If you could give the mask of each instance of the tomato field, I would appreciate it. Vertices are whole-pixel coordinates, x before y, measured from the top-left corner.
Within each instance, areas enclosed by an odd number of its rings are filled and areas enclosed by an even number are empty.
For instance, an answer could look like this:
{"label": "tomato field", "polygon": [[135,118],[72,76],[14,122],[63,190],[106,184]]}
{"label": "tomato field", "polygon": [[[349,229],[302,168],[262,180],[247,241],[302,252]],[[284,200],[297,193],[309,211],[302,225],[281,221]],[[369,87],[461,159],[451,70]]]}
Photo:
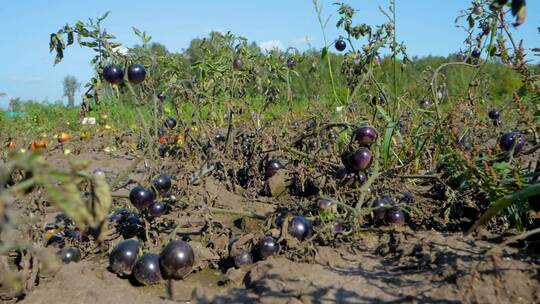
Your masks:
{"label": "tomato field", "polygon": [[54,65],[62,65],[76,46],[92,51],[93,77],[84,81],[81,107],[27,103],[23,110],[14,108],[0,117],[0,303],[512,303],[540,303],[540,281],[540,45],[526,47],[511,34],[530,20],[525,0],[476,0],[456,18],[456,26],[463,28],[463,44],[447,57],[412,57],[396,35],[396,8],[393,0],[379,12],[387,19],[382,24],[366,24],[352,4],[339,3],[330,7],[338,17],[337,24],[329,24],[317,0],[312,4],[322,32],[335,25],[342,35],[324,38],[324,48],[301,51],[293,47],[263,51],[249,39],[230,32],[211,32],[208,37],[193,39],[189,48],[176,53],[153,41],[150,33],[132,27],[140,43],[127,50],[106,28],[110,13],[50,30],[49,48]]}

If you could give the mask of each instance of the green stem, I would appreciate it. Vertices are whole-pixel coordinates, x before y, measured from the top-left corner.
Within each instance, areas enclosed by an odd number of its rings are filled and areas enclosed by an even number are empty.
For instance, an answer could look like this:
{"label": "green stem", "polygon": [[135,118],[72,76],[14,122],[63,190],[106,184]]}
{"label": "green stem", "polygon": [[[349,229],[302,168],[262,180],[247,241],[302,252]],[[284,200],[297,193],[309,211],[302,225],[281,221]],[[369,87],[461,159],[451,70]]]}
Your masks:
{"label": "green stem", "polygon": [[361,211],[362,207],[364,204],[366,197],[369,192],[368,189],[379,176],[379,166],[380,144],[380,140],[378,140],[376,145],[375,152],[373,157],[374,161],[373,166],[372,173],[370,176],[363,185],[359,189],[361,193],[358,200],[356,207],[356,210]]}
{"label": "green stem", "polygon": [[395,121],[397,114],[399,110],[398,93],[398,82],[397,75],[398,71],[397,54],[397,40],[396,35],[397,31],[396,22],[396,0],[391,1],[393,15],[392,16],[393,20],[392,21],[394,27],[393,38],[393,59],[394,73],[393,82],[394,96],[394,100],[395,104],[394,111],[392,111],[392,120]]}
{"label": "green stem", "polygon": [[[318,21],[320,25],[323,36],[323,40],[326,49],[328,46],[328,44],[326,35],[325,30],[325,23],[322,21],[321,16],[322,12],[318,4],[317,0],[313,0],[313,2],[317,15]],[[332,88],[335,100],[339,103],[339,99],[337,93],[334,80],[332,67],[329,52],[326,53],[327,61]]]}

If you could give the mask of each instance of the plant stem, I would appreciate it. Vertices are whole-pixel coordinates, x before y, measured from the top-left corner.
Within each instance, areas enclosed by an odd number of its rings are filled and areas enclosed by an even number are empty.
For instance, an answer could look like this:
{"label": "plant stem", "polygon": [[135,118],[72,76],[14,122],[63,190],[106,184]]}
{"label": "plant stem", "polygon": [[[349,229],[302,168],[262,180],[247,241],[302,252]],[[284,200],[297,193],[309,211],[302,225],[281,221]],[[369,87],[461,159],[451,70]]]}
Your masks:
{"label": "plant stem", "polygon": [[395,121],[396,115],[399,111],[398,92],[398,82],[397,75],[398,71],[397,58],[397,43],[396,34],[397,30],[396,25],[396,0],[391,0],[392,12],[392,21],[394,29],[393,36],[393,59],[394,75],[393,79],[394,99],[395,105],[394,110],[392,113],[392,120]]}
{"label": "plant stem", "polygon": [[361,210],[366,198],[368,191],[369,188],[374,181],[378,178],[379,174],[379,167],[380,145],[380,140],[378,140],[377,143],[375,152],[373,157],[374,161],[373,166],[372,173],[370,176],[363,185],[359,189],[361,193],[358,200],[356,207],[356,210],[360,211]]}
{"label": "plant stem", "polygon": [[236,215],[245,216],[258,219],[266,219],[266,215],[254,212],[246,211],[241,211],[228,209],[213,207],[209,207],[209,211],[216,213],[229,214]]}
{"label": "plant stem", "polygon": [[[323,40],[324,42],[325,48],[328,48],[328,44],[326,35],[325,30],[325,24],[322,20],[322,15],[321,17],[322,12],[321,8],[320,8],[317,0],[313,0],[313,2],[317,15],[318,21],[320,25],[323,36]],[[330,78],[333,92],[334,96],[336,102],[339,103],[339,99],[337,94],[333,73],[330,56],[328,50],[326,55]]]}

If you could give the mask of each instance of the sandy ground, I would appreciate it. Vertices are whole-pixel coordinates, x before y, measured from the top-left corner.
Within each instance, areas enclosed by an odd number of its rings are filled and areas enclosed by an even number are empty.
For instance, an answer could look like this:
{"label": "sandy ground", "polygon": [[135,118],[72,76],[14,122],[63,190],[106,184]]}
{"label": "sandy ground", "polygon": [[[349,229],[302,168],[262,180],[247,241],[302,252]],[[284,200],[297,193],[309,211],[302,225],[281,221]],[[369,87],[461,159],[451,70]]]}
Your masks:
{"label": "sandy ground", "polygon": [[[152,286],[135,287],[126,279],[119,278],[107,270],[106,259],[87,260],[62,266],[55,275],[45,277],[20,303],[29,303],[112,303],[116,304],[155,303],[392,303],[540,303],[540,259],[537,254],[509,248],[496,255],[486,255],[481,252],[494,244],[485,232],[465,238],[461,233],[448,233],[432,231],[411,231],[408,227],[400,231],[368,233],[353,244],[345,244],[334,247],[319,247],[315,262],[310,264],[291,261],[281,256],[258,262],[246,269],[230,269],[226,274],[210,268],[191,274],[186,280],[170,282],[173,292],[172,299],[167,299],[167,282]],[[85,159],[91,161],[90,171],[100,166],[107,172],[115,172],[128,166],[132,160],[121,155],[98,155],[89,151],[76,156],[63,157],[60,153],[49,158],[61,168],[65,166],[68,159]],[[203,190],[217,197],[218,206],[240,209],[253,208],[241,196],[228,192],[218,183],[210,181],[202,184]],[[231,224],[235,217],[221,217],[225,224]]]}

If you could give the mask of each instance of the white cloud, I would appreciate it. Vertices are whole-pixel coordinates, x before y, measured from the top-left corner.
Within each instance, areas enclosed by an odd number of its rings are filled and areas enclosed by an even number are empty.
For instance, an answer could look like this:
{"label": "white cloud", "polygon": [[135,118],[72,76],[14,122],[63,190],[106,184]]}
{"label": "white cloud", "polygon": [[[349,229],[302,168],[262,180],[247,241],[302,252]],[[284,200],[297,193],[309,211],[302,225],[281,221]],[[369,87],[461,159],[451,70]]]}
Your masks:
{"label": "white cloud", "polygon": [[260,42],[259,45],[262,51],[270,51],[274,49],[284,50],[284,46],[282,42],[279,40],[270,40],[268,41]]}

